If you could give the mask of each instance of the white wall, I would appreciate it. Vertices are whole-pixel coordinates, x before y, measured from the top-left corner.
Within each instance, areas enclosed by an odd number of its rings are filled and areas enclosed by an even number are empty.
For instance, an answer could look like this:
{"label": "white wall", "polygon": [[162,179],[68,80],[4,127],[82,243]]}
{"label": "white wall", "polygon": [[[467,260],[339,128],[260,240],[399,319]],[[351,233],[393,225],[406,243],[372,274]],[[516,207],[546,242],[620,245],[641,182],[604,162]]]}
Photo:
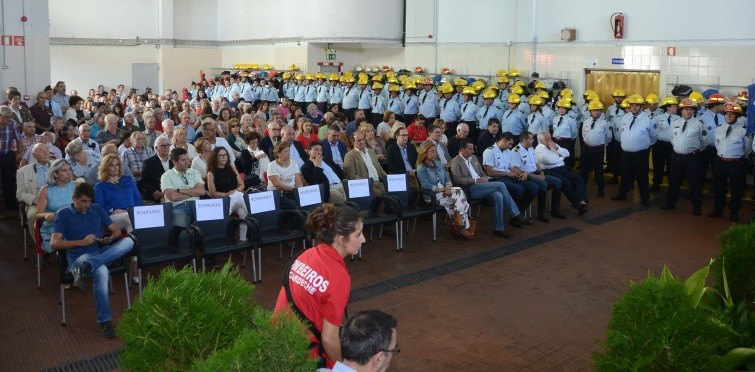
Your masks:
{"label": "white wall", "polygon": [[[1,0],[4,10],[1,34],[8,35],[17,35],[25,37],[25,47],[15,46],[5,46],[0,48],[0,59],[3,65],[0,75],[0,84],[3,88],[11,86],[17,87],[23,96],[29,95],[32,103],[36,94],[52,81],[50,77],[48,7],[46,1],[14,0]],[[23,14],[27,17],[26,23],[20,20]]]}
{"label": "white wall", "polygon": [[102,1],[80,0],[49,0],[50,14],[50,37],[105,38],[116,39],[121,38],[134,39],[137,35],[141,38],[156,38],[158,34],[158,0],[136,0],[122,1],[106,0]]}
{"label": "white wall", "polygon": [[173,6],[173,38],[179,39],[198,40],[218,40],[218,26],[219,22],[218,11],[218,6],[216,1],[199,0],[177,0]]}

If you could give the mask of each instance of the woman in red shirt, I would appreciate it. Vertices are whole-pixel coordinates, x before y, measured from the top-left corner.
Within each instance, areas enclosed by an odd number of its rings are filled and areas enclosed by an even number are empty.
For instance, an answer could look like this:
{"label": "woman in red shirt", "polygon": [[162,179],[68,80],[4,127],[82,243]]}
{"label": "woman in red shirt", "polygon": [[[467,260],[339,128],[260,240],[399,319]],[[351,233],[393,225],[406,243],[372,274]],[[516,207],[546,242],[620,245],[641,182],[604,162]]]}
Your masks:
{"label": "woman in red shirt", "polygon": [[313,132],[313,126],[312,122],[307,119],[303,119],[299,124],[299,133],[295,140],[300,142],[306,150],[311,142],[321,142],[317,134]]}
{"label": "woman in red shirt", "polygon": [[425,118],[422,114],[415,116],[414,122],[406,128],[408,132],[408,138],[411,143],[418,145],[425,141],[428,137],[428,133],[426,127],[424,126]]}
{"label": "woman in red shirt", "polygon": [[343,320],[351,288],[351,279],[346,269],[343,258],[349,255],[357,254],[365,240],[363,233],[363,224],[359,213],[349,206],[326,203],[309,213],[306,224],[306,229],[315,234],[320,244],[303,252],[289,264],[288,273],[284,278],[287,282],[279,293],[275,308],[276,314],[293,309],[295,314],[301,319],[311,324],[310,329],[313,334],[310,350],[313,357],[320,357],[320,367],[332,368],[336,361],[342,360],[339,330]]}

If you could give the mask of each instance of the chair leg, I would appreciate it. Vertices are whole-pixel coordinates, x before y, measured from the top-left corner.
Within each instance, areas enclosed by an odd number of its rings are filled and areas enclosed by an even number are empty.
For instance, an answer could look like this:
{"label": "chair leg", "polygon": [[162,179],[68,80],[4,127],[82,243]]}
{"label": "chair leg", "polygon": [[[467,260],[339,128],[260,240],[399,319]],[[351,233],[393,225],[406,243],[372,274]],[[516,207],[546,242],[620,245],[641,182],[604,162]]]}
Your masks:
{"label": "chair leg", "polygon": [[480,216],[482,204],[481,202],[479,205],[478,203],[478,209],[476,215],[477,218],[481,217]]}
{"label": "chair leg", "polygon": [[[255,252],[255,248],[250,249],[252,264],[252,275],[253,273],[252,279],[252,283],[256,283],[257,279],[257,270]],[[246,254],[245,257],[246,259]]]}
{"label": "chair leg", "polygon": [[[401,251],[401,249],[403,238],[403,231],[402,233],[403,227],[403,222],[399,221],[398,220],[395,224],[395,228],[396,232],[395,232],[397,252]],[[399,228],[399,224],[401,225]]]}
{"label": "chair leg", "polygon": [[369,241],[373,241],[373,232],[374,226],[370,226],[370,237]]}
{"label": "chair leg", "polygon": [[437,241],[436,228],[437,230],[437,213],[434,213],[432,216],[433,228],[433,243],[436,243]]}
{"label": "chair leg", "polygon": [[126,294],[127,304],[127,308],[130,309],[131,307],[130,295],[129,282],[129,274],[127,270],[124,274],[124,286]]}
{"label": "chair leg", "polygon": [[417,219],[415,216],[413,223],[412,233],[414,233],[416,230]]}
{"label": "chair leg", "polygon": [[24,228],[23,231],[24,240],[23,255],[24,261],[27,261],[28,259],[27,253],[28,245],[28,233],[27,228]]}
{"label": "chair leg", "polygon": [[196,262],[195,258],[192,258],[191,262],[192,264],[193,273],[196,274],[197,272],[196,266]]}
{"label": "chair leg", "polygon": [[37,262],[37,288],[40,289],[41,289],[41,254],[39,253],[36,254]]}
{"label": "chair leg", "polygon": [[380,229],[378,237],[379,240],[382,239],[383,230],[384,226],[384,224],[381,224],[380,227]]}
{"label": "chair leg", "polygon": [[261,282],[262,275],[261,264],[261,246],[258,250],[257,255],[258,253],[257,261],[258,269],[257,271],[258,275],[257,282]]}
{"label": "chair leg", "polygon": [[240,267],[245,268],[245,264],[247,256],[247,251],[243,251],[242,254],[243,255],[242,266]]}
{"label": "chair leg", "polygon": [[108,282],[109,292],[112,295],[114,292],[113,285],[112,276],[109,276]]}
{"label": "chair leg", "polygon": [[142,283],[143,285],[142,269],[140,268],[138,269],[139,283],[138,282],[139,297],[143,296],[142,295]]}
{"label": "chair leg", "polygon": [[203,257],[202,260],[202,272],[206,272],[206,261]]}
{"label": "chair leg", "polygon": [[279,260],[283,261],[282,260],[282,243],[279,243]]}
{"label": "chair leg", "polygon": [[67,322],[66,317],[65,296],[65,289],[63,284],[61,284],[60,287],[60,298],[62,313],[62,321],[61,326],[66,326]]}

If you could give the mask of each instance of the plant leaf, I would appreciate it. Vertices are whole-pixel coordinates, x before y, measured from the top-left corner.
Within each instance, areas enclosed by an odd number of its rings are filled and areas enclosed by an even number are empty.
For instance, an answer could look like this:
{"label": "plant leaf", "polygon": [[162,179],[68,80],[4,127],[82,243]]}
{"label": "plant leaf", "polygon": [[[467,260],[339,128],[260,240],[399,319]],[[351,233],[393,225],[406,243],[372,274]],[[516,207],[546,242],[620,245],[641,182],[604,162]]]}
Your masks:
{"label": "plant leaf", "polygon": [[667,283],[674,280],[674,278],[670,271],[666,265],[665,264],[661,273],[660,280],[662,282]]}
{"label": "plant leaf", "polygon": [[751,348],[735,348],[730,351],[723,357],[722,361],[722,365],[724,368],[724,370],[732,370],[741,365],[750,362],[755,361],[755,349]]}
{"label": "plant leaf", "polygon": [[689,296],[690,294],[691,302],[693,307],[697,307],[706,289],[705,284],[710,268],[709,265],[700,269],[691,275],[685,282],[686,291]]}

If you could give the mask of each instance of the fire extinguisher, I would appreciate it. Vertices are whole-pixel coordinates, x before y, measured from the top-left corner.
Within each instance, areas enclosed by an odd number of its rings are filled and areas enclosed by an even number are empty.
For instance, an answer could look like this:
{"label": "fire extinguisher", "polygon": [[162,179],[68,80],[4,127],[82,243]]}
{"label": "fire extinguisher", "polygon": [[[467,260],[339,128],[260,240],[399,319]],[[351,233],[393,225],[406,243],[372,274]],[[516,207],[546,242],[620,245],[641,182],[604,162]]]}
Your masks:
{"label": "fire extinguisher", "polygon": [[625,19],[623,13],[618,12],[613,14],[612,14],[610,23],[612,28],[615,39],[623,39],[625,31]]}

